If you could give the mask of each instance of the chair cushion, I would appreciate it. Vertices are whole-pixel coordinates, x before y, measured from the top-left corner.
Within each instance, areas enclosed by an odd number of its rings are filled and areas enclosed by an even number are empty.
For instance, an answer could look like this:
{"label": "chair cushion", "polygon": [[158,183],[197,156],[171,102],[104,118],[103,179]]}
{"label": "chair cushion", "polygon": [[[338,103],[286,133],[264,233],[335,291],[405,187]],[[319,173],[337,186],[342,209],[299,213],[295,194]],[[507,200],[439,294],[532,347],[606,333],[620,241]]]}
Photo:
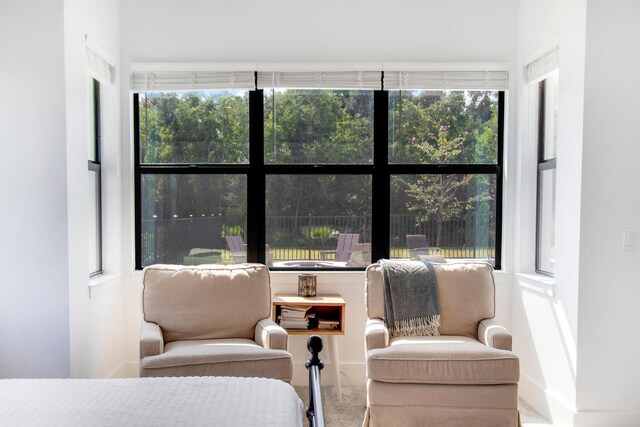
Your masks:
{"label": "chair cushion", "polygon": [[[439,329],[440,335],[459,335],[477,339],[478,324],[482,319],[494,317],[495,297],[495,287],[492,266],[485,262],[454,262],[450,263],[433,264],[436,275],[438,287],[441,324]],[[367,268],[365,289],[366,293],[367,313],[369,318],[384,318],[384,303],[383,278],[380,264],[372,264]]]}
{"label": "chair cushion", "polygon": [[488,347],[476,340],[462,336],[423,336],[419,337],[396,337],[391,339],[388,347],[368,351],[367,359],[367,375],[370,380],[403,383],[453,384],[506,384],[517,383],[519,376],[519,359],[513,352]]}
{"label": "chair cushion", "polygon": [[265,349],[250,339],[218,339],[216,340],[195,340],[175,341],[166,345],[163,353],[159,355],[146,357],[141,360],[141,376],[231,376],[276,378],[289,382],[292,378],[293,363],[291,354],[284,350]]}
{"label": "chair cushion", "polygon": [[188,340],[234,338],[253,338],[255,325],[259,320],[270,317],[271,301],[270,278],[268,269],[264,265],[256,264],[228,266],[217,265],[194,266],[154,265],[145,268],[143,274],[143,304],[144,320],[158,324],[162,330],[165,343],[181,340]]}

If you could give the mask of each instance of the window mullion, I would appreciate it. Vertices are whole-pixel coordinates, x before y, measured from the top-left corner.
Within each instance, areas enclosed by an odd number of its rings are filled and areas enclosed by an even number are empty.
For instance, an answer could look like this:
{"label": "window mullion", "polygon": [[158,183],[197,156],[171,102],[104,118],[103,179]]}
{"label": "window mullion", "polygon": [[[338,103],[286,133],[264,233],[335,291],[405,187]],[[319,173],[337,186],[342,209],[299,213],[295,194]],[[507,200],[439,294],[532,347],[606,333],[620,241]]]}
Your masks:
{"label": "window mullion", "polygon": [[247,260],[264,264],[266,260],[265,247],[266,203],[266,180],[264,164],[264,103],[263,90],[249,91],[249,165],[247,185]]}
{"label": "window mullion", "polygon": [[495,255],[494,266],[497,270],[502,268],[502,232],[503,196],[503,178],[502,174],[504,162],[504,140],[505,118],[505,92],[501,90],[498,94],[498,120],[497,139],[498,137],[497,156],[496,185],[495,228]]}
{"label": "window mullion", "polygon": [[143,268],[142,263],[142,223],[141,221],[142,215],[141,211],[142,203],[141,179],[142,181],[140,162],[140,115],[139,94],[134,92],[133,97],[134,145],[134,188],[135,212],[135,268],[139,270]]}
{"label": "window mullion", "polygon": [[372,233],[371,237],[372,247],[372,261],[376,261],[381,258],[388,258],[390,254],[390,238],[389,234],[390,224],[390,176],[388,160],[388,91],[374,91],[374,171],[372,179]]}

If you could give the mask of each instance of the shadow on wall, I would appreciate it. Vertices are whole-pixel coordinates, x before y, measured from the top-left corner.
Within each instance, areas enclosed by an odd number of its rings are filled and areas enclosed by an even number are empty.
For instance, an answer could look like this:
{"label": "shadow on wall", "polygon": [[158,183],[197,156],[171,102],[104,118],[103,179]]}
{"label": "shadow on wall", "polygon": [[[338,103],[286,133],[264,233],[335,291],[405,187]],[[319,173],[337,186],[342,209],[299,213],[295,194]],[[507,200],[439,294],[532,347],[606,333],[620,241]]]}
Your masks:
{"label": "shadow on wall", "polygon": [[520,395],[541,415],[555,423],[563,425],[573,425],[571,414],[575,413],[575,389],[576,383],[575,360],[575,340],[571,333],[562,305],[554,296],[552,290],[545,285],[532,284],[521,278],[516,278],[518,285],[514,291],[513,321],[512,326],[514,350],[520,358],[521,368]]}

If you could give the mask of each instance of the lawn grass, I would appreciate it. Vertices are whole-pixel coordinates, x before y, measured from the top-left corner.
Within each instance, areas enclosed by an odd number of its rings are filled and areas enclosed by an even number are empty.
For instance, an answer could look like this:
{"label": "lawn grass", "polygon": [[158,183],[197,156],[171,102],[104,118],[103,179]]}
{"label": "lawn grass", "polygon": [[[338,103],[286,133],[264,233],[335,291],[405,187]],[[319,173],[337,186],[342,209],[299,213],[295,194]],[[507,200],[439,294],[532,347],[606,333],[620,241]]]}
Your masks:
{"label": "lawn grass", "polygon": [[[476,248],[474,252],[474,248],[441,248],[430,251],[433,254],[441,254],[446,258],[487,258],[489,255],[492,259],[495,255],[495,250],[492,248]],[[271,248],[274,255],[274,261],[303,260],[320,260],[320,251],[316,250],[287,248]],[[409,258],[408,249],[404,248],[391,248],[390,258]],[[327,255],[327,260],[332,260],[334,255]]]}
{"label": "lawn grass", "polygon": [[[495,253],[494,248],[474,248],[456,248],[435,248],[430,252],[433,254],[441,254],[446,258],[466,258],[471,259],[476,258],[481,259],[485,259],[489,256],[494,259]],[[278,262],[296,260],[320,260],[320,250],[314,250],[295,248],[275,248],[271,247],[270,249],[273,254],[273,261]],[[409,258],[408,251],[406,248],[391,248],[390,258]],[[233,259],[229,250],[223,250],[221,254],[222,263],[233,263]],[[325,258],[329,261],[334,259],[334,254],[328,254]]]}

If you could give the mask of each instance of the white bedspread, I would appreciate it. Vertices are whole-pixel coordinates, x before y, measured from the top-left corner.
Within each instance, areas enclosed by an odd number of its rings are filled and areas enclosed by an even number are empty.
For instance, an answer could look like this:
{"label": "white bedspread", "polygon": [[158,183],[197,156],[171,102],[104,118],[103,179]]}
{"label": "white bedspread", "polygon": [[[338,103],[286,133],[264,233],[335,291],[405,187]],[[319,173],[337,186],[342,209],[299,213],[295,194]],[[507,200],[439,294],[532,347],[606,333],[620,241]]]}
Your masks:
{"label": "white bedspread", "polygon": [[93,380],[73,379],[38,379],[0,380],[0,426],[197,426],[301,426],[303,417],[302,403],[291,386],[279,380],[259,378],[203,377],[182,378],[140,378]]}

